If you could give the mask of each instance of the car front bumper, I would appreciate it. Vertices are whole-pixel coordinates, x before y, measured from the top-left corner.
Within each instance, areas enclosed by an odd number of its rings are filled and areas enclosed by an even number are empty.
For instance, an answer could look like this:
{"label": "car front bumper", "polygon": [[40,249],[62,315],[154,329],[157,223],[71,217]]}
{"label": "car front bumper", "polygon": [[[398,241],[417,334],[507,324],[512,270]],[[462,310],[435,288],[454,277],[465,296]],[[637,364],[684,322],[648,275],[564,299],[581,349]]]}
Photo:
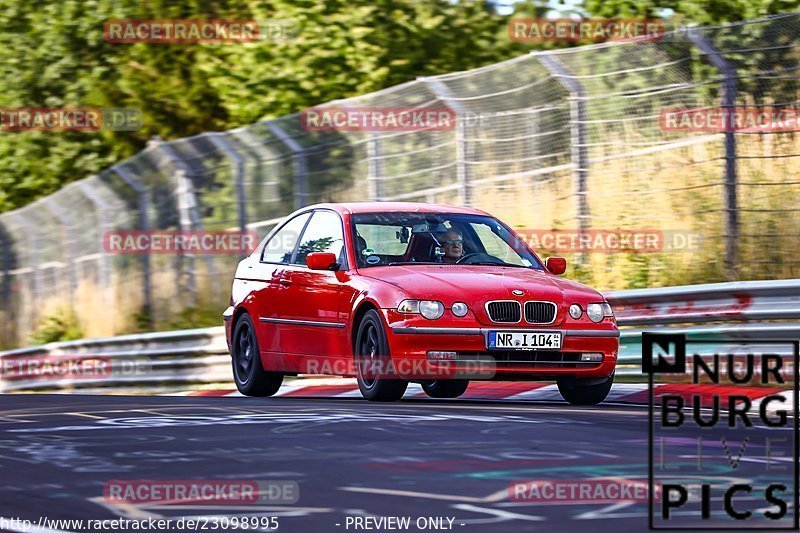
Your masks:
{"label": "car front bumper", "polygon": [[[530,326],[488,326],[476,324],[421,325],[418,321],[392,321],[398,316],[388,311],[384,316],[388,323],[387,334],[393,363],[399,376],[406,379],[436,379],[455,378],[477,380],[549,380],[561,377],[574,377],[580,379],[606,378],[614,374],[619,346],[619,331],[612,322],[598,324],[593,328],[572,328],[553,326],[538,327]],[[489,331],[542,332],[561,332],[562,345],[560,350],[497,351],[487,349]],[[602,361],[584,362],[579,359],[583,353],[602,354]],[[446,353],[450,359],[431,359],[430,352]]]}

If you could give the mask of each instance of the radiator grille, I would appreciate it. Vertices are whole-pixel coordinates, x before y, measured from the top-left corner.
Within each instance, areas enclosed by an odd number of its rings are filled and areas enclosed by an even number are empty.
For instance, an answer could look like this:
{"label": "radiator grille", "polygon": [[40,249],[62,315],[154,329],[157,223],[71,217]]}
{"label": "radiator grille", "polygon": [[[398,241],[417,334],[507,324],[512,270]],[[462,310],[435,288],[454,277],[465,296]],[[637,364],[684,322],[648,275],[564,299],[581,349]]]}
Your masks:
{"label": "radiator grille", "polygon": [[511,301],[496,301],[487,303],[487,310],[489,318],[494,322],[503,323],[516,323],[521,321],[521,306],[519,302]]}
{"label": "radiator grille", "polygon": [[525,315],[527,323],[538,324],[550,324],[555,320],[556,312],[556,305],[550,302],[527,302],[525,306]]}

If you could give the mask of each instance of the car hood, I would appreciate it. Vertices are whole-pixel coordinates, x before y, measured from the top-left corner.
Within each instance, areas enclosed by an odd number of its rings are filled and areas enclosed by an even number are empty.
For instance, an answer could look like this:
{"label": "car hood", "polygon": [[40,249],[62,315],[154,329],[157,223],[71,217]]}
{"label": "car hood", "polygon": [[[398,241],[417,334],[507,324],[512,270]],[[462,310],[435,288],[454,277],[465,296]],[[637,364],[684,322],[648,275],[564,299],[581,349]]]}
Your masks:
{"label": "car hood", "polygon": [[[456,265],[411,265],[399,266],[374,267],[358,271],[362,276],[392,284],[407,293],[409,298],[440,300],[448,306],[458,300],[468,304],[482,322],[489,322],[485,312],[485,303],[494,300],[517,300],[521,302],[532,300],[541,300],[556,303],[559,309],[555,323],[559,323],[572,303],[586,304],[590,302],[603,301],[603,297],[596,291],[579,283],[557,277],[544,271],[523,268]],[[514,294],[514,291],[523,291],[522,295]]]}

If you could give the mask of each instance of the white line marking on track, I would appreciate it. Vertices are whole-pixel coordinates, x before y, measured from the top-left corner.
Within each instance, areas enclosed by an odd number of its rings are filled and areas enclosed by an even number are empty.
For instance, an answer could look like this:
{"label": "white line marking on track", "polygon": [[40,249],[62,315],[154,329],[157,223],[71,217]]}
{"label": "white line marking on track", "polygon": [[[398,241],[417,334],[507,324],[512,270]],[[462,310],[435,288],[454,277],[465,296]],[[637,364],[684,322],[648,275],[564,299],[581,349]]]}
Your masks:
{"label": "white line marking on track", "polygon": [[435,493],[431,493],[411,491],[364,487],[338,487],[343,491],[396,496],[402,496],[435,500],[481,503],[491,503],[503,501],[508,499],[508,490],[506,489],[490,494],[484,497],[476,497]]}
{"label": "white line marking on track", "polygon": [[621,384],[614,384],[608,396],[605,401],[617,401],[627,396],[639,393],[648,389],[648,384],[619,383]]}
{"label": "white line marking on track", "polygon": [[556,385],[548,385],[512,395],[501,399],[508,401],[523,401],[540,400],[545,401],[562,400],[562,399]]}

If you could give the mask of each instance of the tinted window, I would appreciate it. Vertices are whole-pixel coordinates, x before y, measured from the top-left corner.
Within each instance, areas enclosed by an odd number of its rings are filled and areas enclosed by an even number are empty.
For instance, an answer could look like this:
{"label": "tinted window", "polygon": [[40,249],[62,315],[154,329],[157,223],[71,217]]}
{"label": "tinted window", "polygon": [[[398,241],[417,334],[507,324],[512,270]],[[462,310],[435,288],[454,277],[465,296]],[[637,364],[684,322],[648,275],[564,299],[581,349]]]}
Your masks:
{"label": "tinted window", "polygon": [[294,218],[290,221],[269,240],[265,246],[262,256],[262,261],[272,263],[289,263],[297,241],[311,213],[304,213]]}
{"label": "tinted window", "polygon": [[306,265],[307,254],[315,252],[334,253],[341,264],[344,260],[344,242],[342,224],[339,214],[329,211],[316,211],[313,216],[302,237],[294,263],[300,265]]}

